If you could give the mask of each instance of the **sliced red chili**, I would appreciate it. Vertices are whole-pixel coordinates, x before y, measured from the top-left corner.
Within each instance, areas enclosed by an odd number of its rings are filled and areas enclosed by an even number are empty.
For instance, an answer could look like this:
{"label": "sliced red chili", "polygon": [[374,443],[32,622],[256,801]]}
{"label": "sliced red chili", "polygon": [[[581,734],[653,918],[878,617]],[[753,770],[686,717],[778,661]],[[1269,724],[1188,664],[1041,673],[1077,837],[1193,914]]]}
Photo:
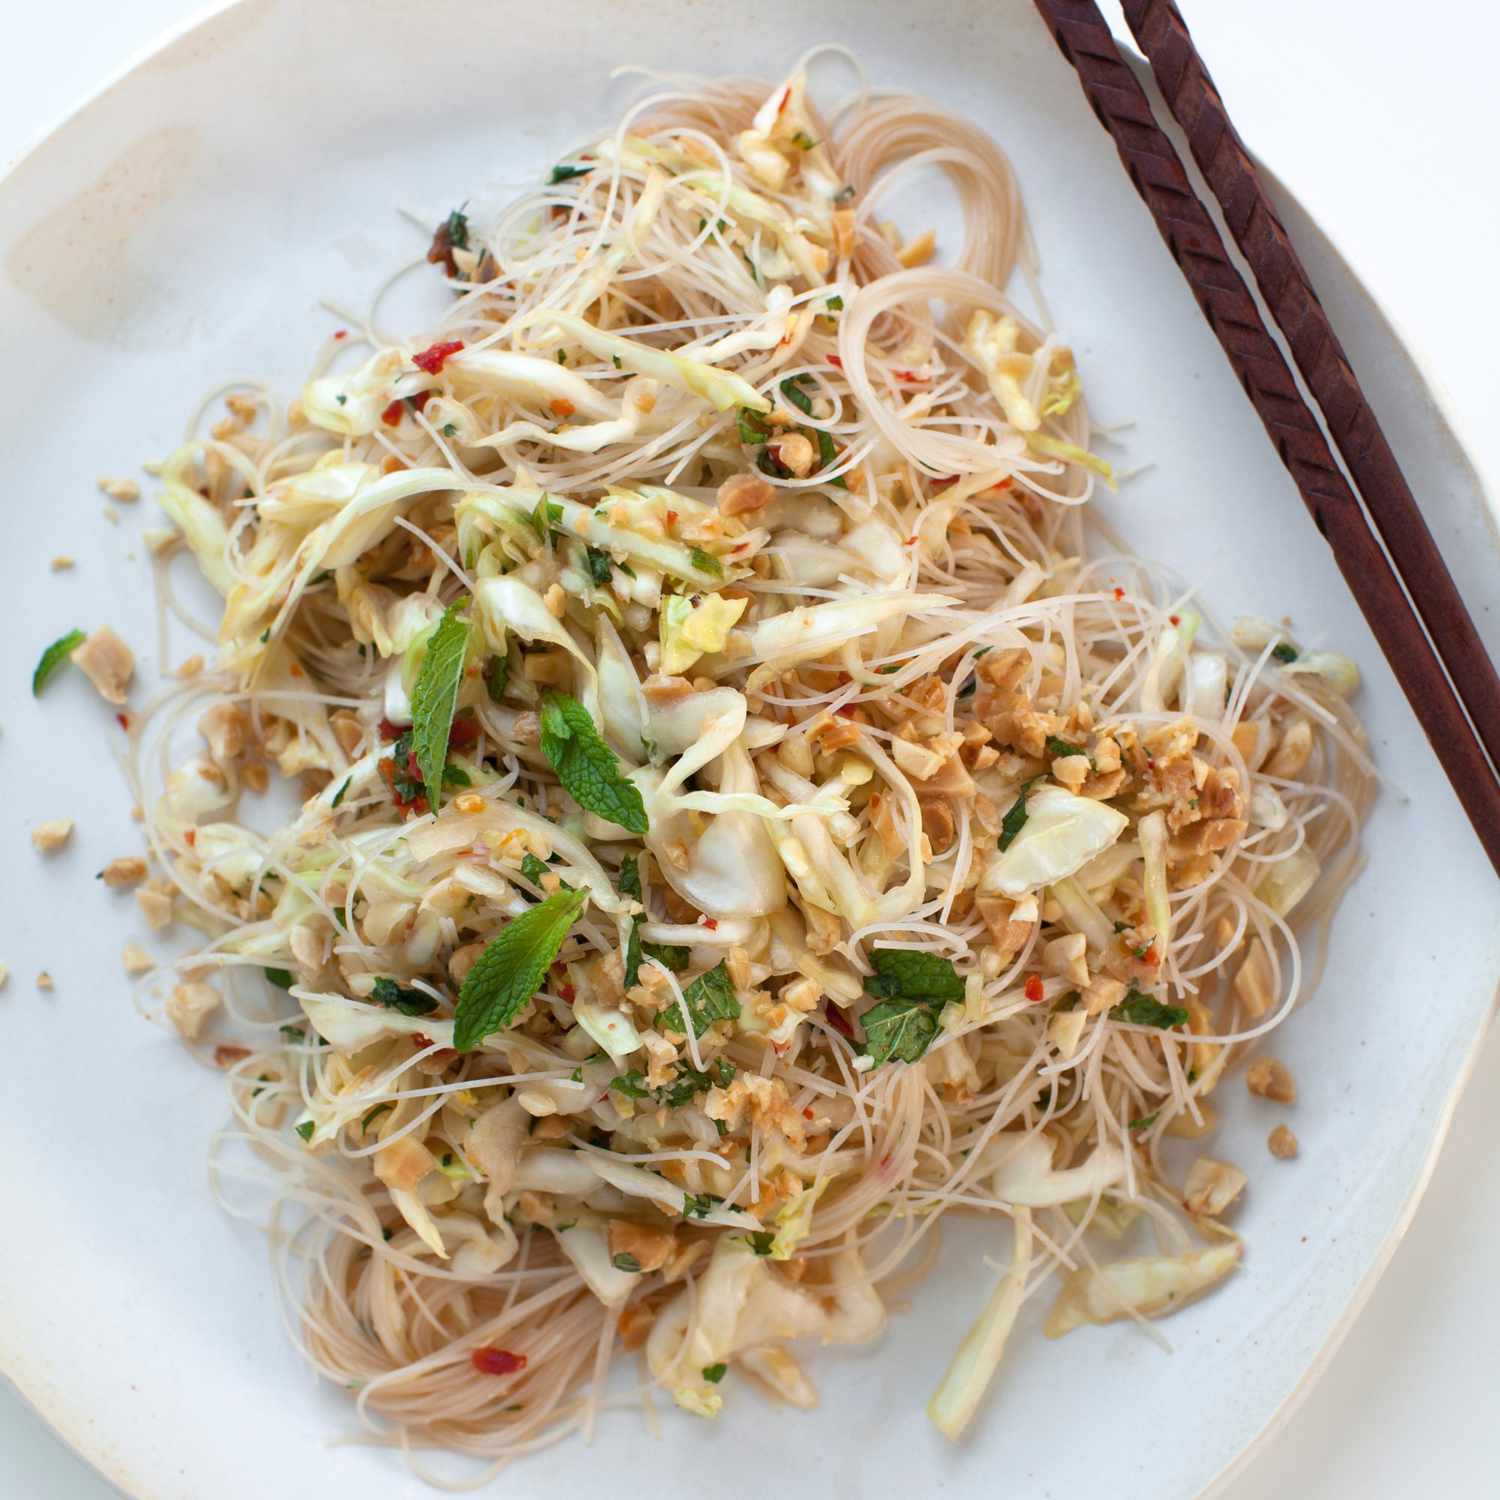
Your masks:
{"label": "sliced red chili", "polygon": [[400,423],[405,407],[404,402],[399,399],[394,399],[382,410],[381,419],[384,424],[394,426]]}
{"label": "sliced red chili", "polygon": [[1025,998],[1033,1004],[1041,1002],[1044,997],[1043,981],[1038,974],[1030,974],[1027,979],[1024,988]]}
{"label": "sliced red chili", "polygon": [[436,375],[441,372],[448,358],[462,350],[465,346],[462,340],[439,341],[412,356],[412,361],[418,368],[431,375]]}
{"label": "sliced red chili", "polygon": [[829,1003],[826,1007],[825,1012],[830,1025],[844,1037],[853,1040],[854,1036],[853,1028],[848,1018],[837,1004]]}
{"label": "sliced red chili", "polygon": [[471,1352],[471,1361],[475,1369],[482,1373],[500,1376],[513,1374],[525,1369],[527,1364],[527,1356],[506,1350],[492,1347],[481,1347]]}

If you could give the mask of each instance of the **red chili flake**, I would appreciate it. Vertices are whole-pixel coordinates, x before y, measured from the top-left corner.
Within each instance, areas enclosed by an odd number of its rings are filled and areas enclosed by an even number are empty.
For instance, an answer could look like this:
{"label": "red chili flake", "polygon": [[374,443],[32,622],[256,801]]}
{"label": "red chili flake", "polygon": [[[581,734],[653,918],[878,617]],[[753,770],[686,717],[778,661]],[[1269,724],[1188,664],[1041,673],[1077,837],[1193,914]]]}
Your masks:
{"label": "red chili flake", "polygon": [[810,1106],[804,1108],[803,1113],[805,1119],[810,1120],[814,1119],[814,1111]]}
{"label": "red chili flake", "polygon": [[402,460],[395,455],[389,453],[382,462],[381,469],[383,473],[388,474],[403,471],[408,467]]}
{"label": "red chili flake", "polygon": [[1113,590],[1113,595],[1116,601],[1123,601],[1126,596],[1125,591],[1122,587],[1117,586]]}
{"label": "red chili flake", "polygon": [[996,484],[990,487],[993,490],[1004,491],[1010,489],[1013,483],[1013,477],[1007,476]]}
{"label": "red chili flake", "polygon": [[549,403],[551,411],[558,417],[565,418],[573,415],[576,410],[575,404],[565,398],[553,398]]}
{"label": "red chili flake", "polygon": [[417,411],[422,411],[436,392],[427,389],[407,398],[408,404]]}
{"label": "red chili flake", "polygon": [[483,1376],[512,1376],[518,1370],[526,1370],[526,1355],[514,1355],[507,1349],[476,1349],[469,1357],[474,1364],[474,1368]]}
{"label": "red chili flake", "polygon": [[130,727],[130,722],[128,714],[124,712],[119,712],[115,716],[117,722],[122,729],[128,731]]}
{"label": "red chili flake", "polygon": [[909,546],[913,546],[917,544],[919,539],[915,534],[906,538],[904,545]]}
{"label": "red chili flake", "polygon": [[828,362],[833,366],[841,370],[844,368],[842,360],[838,355],[828,355]]}
{"label": "red chili flake", "polygon": [[423,1050],[432,1045],[432,1041],[425,1033],[412,1033],[411,1040],[417,1050]]}
{"label": "red chili flake", "polygon": [[851,703],[847,703],[839,706],[834,713],[839,716],[852,717],[856,714],[857,705]]}
{"label": "red chili flake", "polygon": [[473,745],[478,739],[480,732],[480,726],[477,718],[468,714],[463,714],[454,719],[450,732],[449,741],[450,747],[462,749]]}
{"label": "red chili flake", "polygon": [[1024,991],[1025,997],[1029,1002],[1034,1004],[1042,1001],[1044,997],[1044,989],[1041,977],[1037,974],[1030,974],[1025,982]]}
{"label": "red chili flake", "polygon": [[854,1034],[851,1023],[840,1007],[833,1003],[829,1003],[824,1010],[831,1027],[848,1039],[853,1040]]}
{"label": "red chili flake", "polygon": [[915,372],[907,370],[897,370],[892,372],[897,380],[907,383],[919,383],[923,381],[925,377]]}
{"label": "red chili flake", "polygon": [[1141,961],[1148,966],[1156,966],[1160,961],[1157,952],[1154,940],[1148,947]]}
{"label": "red chili flake", "polygon": [[716,919],[709,917],[703,917],[703,924],[709,931],[716,931],[719,924]]}
{"label": "red chili flake", "polygon": [[184,841],[190,847],[194,847],[196,842],[196,829],[189,828],[184,834]]}
{"label": "red chili flake", "polygon": [[220,1067],[226,1067],[251,1055],[249,1049],[242,1046],[227,1044],[221,1044],[215,1047],[214,1056],[215,1064]]}
{"label": "red chili flake", "polygon": [[1169,621],[1171,625],[1176,626],[1180,623],[1180,617],[1176,614],[1169,615]]}
{"label": "red chili flake", "polygon": [[955,475],[949,475],[933,479],[931,483],[934,489],[939,489],[948,487],[957,482],[959,476]]}
{"label": "red chili flake", "polygon": [[572,1004],[575,1000],[576,996],[576,987],[570,983],[559,986],[558,993],[563,1001],[568,1004]]}
{"label": "red chili flake", "polygon": [[347,337],[347,330],[343,329],[338,329],[332,334],[332,338],[336,341],[341,341]]}
{"label": "red chili flake", "polygon": [[674,526],[678,519],[678,514],[675,510],[669,509],[665,513],[668,526]]}
{"label": "red chili flake", "polygon": [[449,340],[436,343],[412,356],[412,361],[418,368],[431,375],[436,375],[441,372],[448,358],[462,350],[465,346],[462,340]]}
{"label": "red chili flake", "polygon": [[399,399],[394,399],[382,410],[381,419],[384,424],[394,426],[400,422],[405,408],[404,402]]}

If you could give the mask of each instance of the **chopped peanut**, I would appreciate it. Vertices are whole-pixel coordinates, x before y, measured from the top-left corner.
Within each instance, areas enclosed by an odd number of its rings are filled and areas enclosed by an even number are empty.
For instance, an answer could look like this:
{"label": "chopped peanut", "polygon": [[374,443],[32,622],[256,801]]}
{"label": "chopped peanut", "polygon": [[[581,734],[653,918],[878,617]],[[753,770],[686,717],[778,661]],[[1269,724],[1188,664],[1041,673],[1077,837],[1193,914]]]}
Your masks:
{"label": "chopped peanut", "polygon": [[173,987],[165,1006],[167,1017],[185,1039],[192,1040],[197,1038],[206,1019],[219,1005],[220,997],[211,985],[199,980]]}
{"label": "chopped peanut", "polygon": [[36,983],[39,990],[46,991],[51,991],[54,987],[54,981],[51,975],[48,971],[41,971],[37,977]]}
{"label": "chopped peanut", "polygon": [[618,1264],[619,1257],[629,1256],[642,1273],[656,1271],[666,1263],[675,1248],[675,1238],[669,1230],[652,1228],[621,1219],[612,1219],[609,1224],[608,1239],[611,1259]]}
{"label": "chopped peanut", "polygon": [[755,474],[746,473],[733,476],[720,485],[717,492],[717,501],[719,512],[727,517],[761,509],[774,498],[775,490],[765,479]]}
{"label": "chopped peanut", "polygon": [[777,439],[769,450],[776,462],[799,478],[806,476],[813,468],[816,452],[811,441],[800,433],[791,433]]}
{"label": "chopped peanut", "polygon": [[1257,1058],[1248,1065],[1246,1076],[1247,1087],[1252,1094],[1284,1104],[1295,1103],[1296,1095],[1295,1082],[1289,1070],[1278,1060],[1271,1058]]}
{"label": "chopped peanut", "polygon": [[1295,1135],[1285,1124],[1277,1126],[1270,1134],[1267,1145],[1274,1158],[1285,1160],[1295,1158],[1299,1152],[1299,1144]]}
{"label": "chopped peanut", "polygon": [[99,878],[111,889],[125,889],[143,882],[148,874],[145,859],[137,856],[122,856],[112,860],[100,871]]}
{"label": "chopped peanut", "polygon": [[70,655],[70,660],[84,672],[103,698],[114,704],[125,704],[127,690],[134,673],[134,659],[132,651],[111,627],[105,625],[96,629]]}
{"label": "chopped peanut", "polygon": [[75,559],[70,555],[62,554],[53,557],[50,564],[51,570],[55,572],[70,570],[75,566]]}
{"label": "chopped peanut", "polygon": [[74,827],[74,822],[69,817],[44,821],[36,825],[31,832],[31,838],[34,848],[40,853],[52,852],[62,847],[70,840]]}
{"label": "chopped peanut", "polygon": [[134,976],[148,972],[155,967],[154,960],[146,950],[134,942],[126,942],[122,954],[122,962],[126,973]]}
{"label": "chopped peanut", "polygon": [[157,883],[137,890],[135,896],[136,902],[151,931],[161,931],[170,925],[173,919],[173,903],[170,884],[164,891]]}
{"label": "chopped peanut", "polygon": [[141,492],[138,482],[130,478],[117,478],[105,476],[99,478],[97,482],[99,490],[111,499],[125,503],[132,503],[139,499]]}

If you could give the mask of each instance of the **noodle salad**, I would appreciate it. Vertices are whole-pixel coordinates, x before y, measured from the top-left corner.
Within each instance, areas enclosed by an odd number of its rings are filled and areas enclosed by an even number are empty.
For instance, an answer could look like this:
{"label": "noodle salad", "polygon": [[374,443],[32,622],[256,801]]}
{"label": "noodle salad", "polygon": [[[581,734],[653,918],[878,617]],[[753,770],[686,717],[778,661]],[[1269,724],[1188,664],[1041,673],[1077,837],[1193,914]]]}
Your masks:
{"label": "noodle salad", "polygon": [[[153,469],[171,528],[156,539],[158,585],[171,608],[170,557],[187,553],[223,602],[215,649],[131,724],[134,789],[150,844],[137,899],[153,930],[188,923],[204,941],[173,967],[164,1012],[194,1049],[226,1069],[235,1121],[214,1145],[214,1186],[234,1212],[246,1184],[270,1185],[272,1253],[293,1339],[319,1374],[352,1390],[374,1441],[459,1450],[493,1471],[657,1390],[687,1412],[712,1418],[746,1378],[797,1408],[816,1404],[801,1348],[875,1340],[890,1278],[921,1267],[947,1214],[983,1215],[1009,1253],[997,1279],[976,1266],[973,1325],[927,1408],[951,1438],[972,1420],[1026,1300],[1047,1297],[1046,1334],[1171,1312],[1231,1277],[1243,1246],[1225,1221],[1246,1176],[1199,1150],[1234,1064],[1262,1099],[1291,1101],[1288,1070],[1254,1051],[1317,977],[1289,923],[1318,936],[1357,864],[1357,829],[1373,788],[1347,657],[1302,650],[1284,627],[1249,618],[1221,633],[1186,589],[1114,544],[1086,502],[1115,474],[1097,452],[1071,347],[1005,295],[1030,246],[1011,166],[980,131],[909,96],[864,92],[826,117],[809,100],[803,63],[785,83],[666,84],[489,222],[454,209],[419,269],[452,292],[439,325],[399,339],[360,319],[328,339],[295,402],[236,388],[224,416]],[[877,216],[891,188],[936,169],[955,190],[966,228],[948,264]],[[69,657],[118,702],[130,652],[108,629],[58,642],[36,684]],[[611,1365],[634,1350],[642,1387],[610,1394]],[[262,800],[274,768],[298,793],[284,816]],[[173,735],[196,722],[203,747],[182,760]]]}

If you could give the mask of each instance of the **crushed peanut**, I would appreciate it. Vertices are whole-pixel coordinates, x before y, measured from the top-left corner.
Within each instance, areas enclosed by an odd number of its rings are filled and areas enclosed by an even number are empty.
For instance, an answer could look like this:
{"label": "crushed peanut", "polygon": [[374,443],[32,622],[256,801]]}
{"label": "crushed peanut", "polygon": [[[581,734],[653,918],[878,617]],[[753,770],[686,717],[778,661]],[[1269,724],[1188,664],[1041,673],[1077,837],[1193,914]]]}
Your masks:
{"label": "crushed peanut", "polygon": [[145,860],[137,856],[122,856],[111,860],[99,873],[99,877],[107,887],[117,890],[129,888],[145,880],[148,872]]}
{"label": "crushed peanut", "polygon": [[1268,1147],[1273,1157],[1283,1160],[1295,1158],[1299,1153],[1299,1144],[1296,1136],[1285,1124],[1277,1126],[1270,1134],[1268,1141]]}
{"label": "crushed peanut", "polygon": [[155,966],[155,961],[147,950],[133,942],[126,942],[122,952],[122,962],[126,973],[135,976],[151,971]]}
{"label": "crushed peanut", "polygon": [[1257,1058],[1250,1063],[1246,1072],[1247,1087],[1252,1094],[1280,1103],[1289,1104],[1296,1101],[1296,1088],[1294,1079],[1284,1064],[1273,1058]]}
{"label": "crushed peanut", "polygon": [[71,818],[60,818],[42,821],[33,828],[31,834],[31,840],[38,853],[50,853],[64,846],[70,839],[75,825]]}

